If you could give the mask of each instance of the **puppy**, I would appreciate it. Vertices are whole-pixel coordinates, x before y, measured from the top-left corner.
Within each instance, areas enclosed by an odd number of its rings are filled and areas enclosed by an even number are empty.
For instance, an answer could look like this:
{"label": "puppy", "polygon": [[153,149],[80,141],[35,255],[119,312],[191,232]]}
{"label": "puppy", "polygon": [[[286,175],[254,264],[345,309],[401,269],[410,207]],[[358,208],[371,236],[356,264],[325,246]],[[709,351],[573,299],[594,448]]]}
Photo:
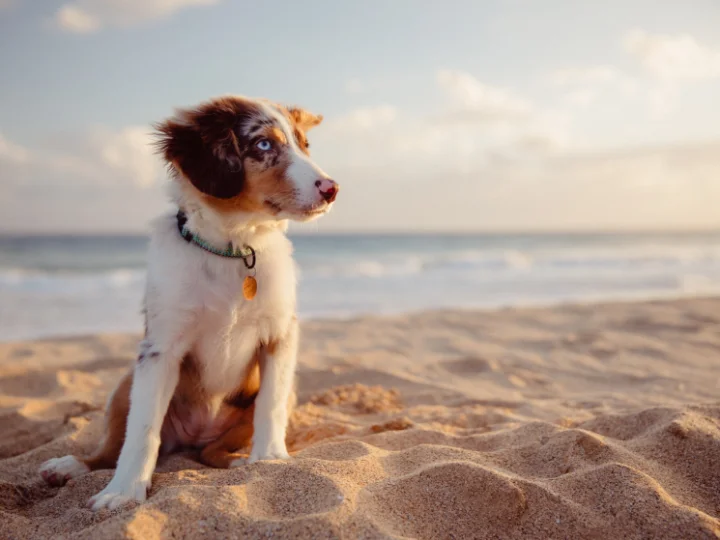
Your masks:
{"label": "puppy", "polygon": [[[327,213],[335,200],[339,186],[310,159],[306,133],[323,119],[300,108],[285,107],[265,100],[231,96],[211,100],[157,125],[158,147],[172,172],[171,196],[179,211],[154,222],[149,246],[147,283],[144,302],[145,333],[134,368],[122,379],[108,401],[104,439],[92,458],[69,456],[49,460],[39,469],[46,482],[56,485],[96,469],[117,467],[108,486],[88,501],[93,510],[117,507],[129,501],[144,501],[159,454],[187,447],[200,449],[200,460],[208,466],[226,468],[264,460],[289,458],[284,437],[294,397],[293,389],[298,337],[296,314],[296,277],[291,244],[286,235],[288,220],[308,221]],[[249,459],[236,452],[251,444]]]}

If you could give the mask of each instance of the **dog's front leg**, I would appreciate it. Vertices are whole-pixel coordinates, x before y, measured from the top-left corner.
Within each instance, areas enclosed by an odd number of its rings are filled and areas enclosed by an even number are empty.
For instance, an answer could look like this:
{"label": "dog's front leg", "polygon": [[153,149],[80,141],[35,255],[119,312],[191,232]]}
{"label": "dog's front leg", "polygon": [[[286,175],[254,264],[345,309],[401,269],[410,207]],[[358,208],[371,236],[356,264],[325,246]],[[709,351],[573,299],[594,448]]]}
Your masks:
{"label": "dog's front leg", "polygon": [[298,324],[294,318],[290,328],[285,336],[268,347],[260,364],[261,372],[260,389],[255,403],[253,443],[249,459],[250,463],[261,460],[282,459],[289,458],[285,441],[289,413],[288,406],[288,399],[293,388],[298,342]]}
{"label": "dog's front leg", "polygon": [[89,506],[94,510],[105,508],[113,509],[131,500],[140,502],[145,501],[159,452],[161,427],[171,399],[178,382],[180,361],[184,351],[177,343],[173,346],[154,340],[150,336],[143,342],[135,369],[130,396],[130,406],[125,439],[114,476],[105,489],[90,499]]}

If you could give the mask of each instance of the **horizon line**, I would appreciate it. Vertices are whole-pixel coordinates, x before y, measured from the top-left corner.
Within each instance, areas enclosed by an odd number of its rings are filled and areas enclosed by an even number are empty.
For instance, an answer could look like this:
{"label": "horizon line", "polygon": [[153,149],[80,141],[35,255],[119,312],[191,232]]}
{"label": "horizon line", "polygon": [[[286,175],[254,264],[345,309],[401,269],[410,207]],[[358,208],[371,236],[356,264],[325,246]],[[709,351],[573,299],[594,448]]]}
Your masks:
{"label": "horizon line", "polygon": [[[660,235],[665,234],[720,234],[720,225],[713,227],[659,228],[595,228],[579,229],[543,228],[531,229],[421,229],[414,230],[404,229],[370,230],[366,231],[355,229],[324,231],[315,230],[311,231],[293,230],[288,231],[288,236],[423,236],[428,235],[451,236],[522,236],[545,235],[613,235],[652,234]],[[100,232],[78,231],[55,231],[0,231],[0,238],[39,237],[49,238],[54,237],[147,237],[151,231],[142,232],[138,231],[106,231]]]}

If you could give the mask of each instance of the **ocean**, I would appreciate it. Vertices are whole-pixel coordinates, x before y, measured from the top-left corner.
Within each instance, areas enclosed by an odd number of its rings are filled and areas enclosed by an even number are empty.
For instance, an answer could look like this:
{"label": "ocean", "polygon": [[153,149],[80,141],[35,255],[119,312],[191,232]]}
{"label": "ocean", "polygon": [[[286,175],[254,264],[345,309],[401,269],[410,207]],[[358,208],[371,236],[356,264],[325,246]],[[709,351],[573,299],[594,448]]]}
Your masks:
{"label": "ocean", "polygon": [[[295,255],[300,267],[299,310],[301,318],[348,317],[369,314],[389,314],[441,308],[488,308],[596,301],[648,299],[720,294],[720,232],[711,233],[637,234],[571,234],[377,235],[294,235]],[[145,275],[146,237],[136,236],[0,236],[0,337],[2,341],[105,332],[141,331],[142,325],[140,311]]]}

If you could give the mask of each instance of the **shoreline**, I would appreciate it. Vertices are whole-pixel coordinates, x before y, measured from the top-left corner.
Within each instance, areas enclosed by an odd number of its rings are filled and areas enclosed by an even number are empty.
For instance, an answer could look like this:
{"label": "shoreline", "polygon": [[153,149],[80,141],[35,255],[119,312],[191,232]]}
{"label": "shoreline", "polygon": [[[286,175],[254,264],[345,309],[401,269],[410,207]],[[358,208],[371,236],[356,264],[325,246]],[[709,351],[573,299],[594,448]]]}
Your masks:
{"label": "shoreline", "polygon": [[[687,294],[677,293],[660,294],[649,297],[644,294],[639,294],[634,298],[630,295],[608,299],[606,295],[599,294],[595,297],[584,300],[560,300],[549,302],[540,301],[484,307],[462,306],[429,308],[413,310],[402,310],[379,313],[356,313],[340,315],[319,314],[315,315],[298,315],[299,320],[303,323],[342,322],[350,322],[369,319],[380,319],[402,317],[411,317],[419,315],[457,311],[465,313],[488,313],[519,310],[533,310],[554,309],[570,307],[584,307],[633,304],[650,304],[683,301],[720,299],[720,292],[714,293]],[[5,339],[0,338],[0,345],[20,342],[47,341],[69,339],[77,339],[101,335],[106,336],[139,334],[143,322],[138,318],[138,330],[105,330],[90,332],[47,334],[25,337]]]}

